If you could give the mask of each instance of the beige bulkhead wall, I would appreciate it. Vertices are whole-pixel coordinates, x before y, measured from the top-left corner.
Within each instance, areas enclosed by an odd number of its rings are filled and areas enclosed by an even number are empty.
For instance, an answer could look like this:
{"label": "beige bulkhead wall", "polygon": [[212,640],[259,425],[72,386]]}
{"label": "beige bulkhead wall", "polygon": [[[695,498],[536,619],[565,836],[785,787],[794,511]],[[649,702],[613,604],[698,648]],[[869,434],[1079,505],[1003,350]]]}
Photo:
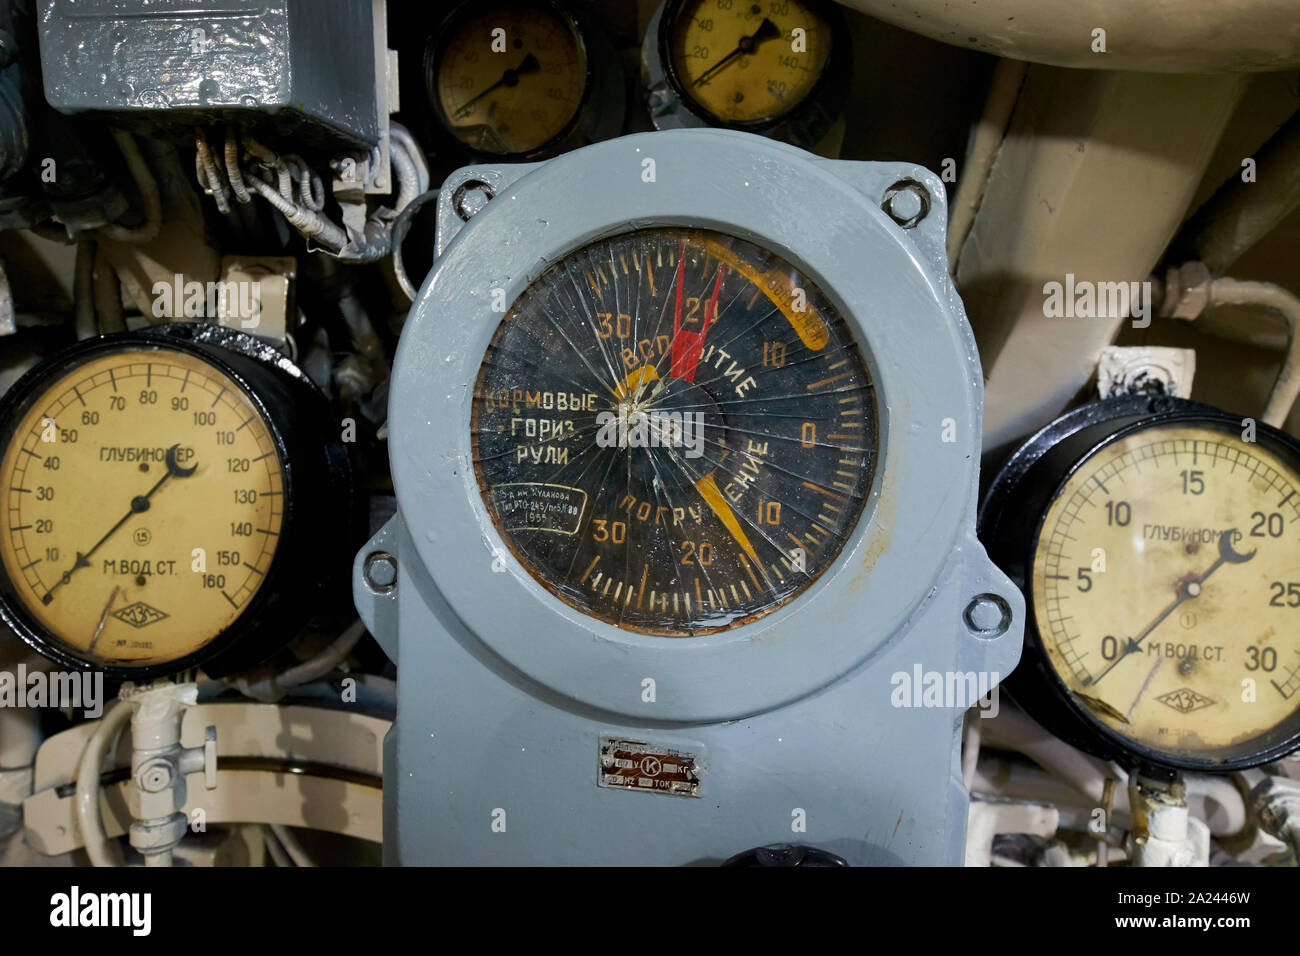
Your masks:
{"label": "beige bulkhead wall", "polygon": [[[1174,73],[1195,73],[1229,71],[1271,71],[1300,66],[1300,20],[1294,0],[1020,0],[840,0],[845,5],[876,18],[953,45],[1005,57],[1064,67]],[[1105,30],[1106,53],[1093,52],[1093,30]]]}

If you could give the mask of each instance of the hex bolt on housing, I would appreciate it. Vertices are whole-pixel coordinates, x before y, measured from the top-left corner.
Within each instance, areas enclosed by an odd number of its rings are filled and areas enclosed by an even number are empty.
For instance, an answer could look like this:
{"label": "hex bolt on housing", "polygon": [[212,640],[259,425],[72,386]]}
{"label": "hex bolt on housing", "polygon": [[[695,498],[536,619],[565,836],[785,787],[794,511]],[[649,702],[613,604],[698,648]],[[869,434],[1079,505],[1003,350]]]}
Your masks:
{"label": "hex bolt on housing", "polygon": [[906,229],[912,229],[929,214],[931,204],[929,193],[920,182],[910,179],[904,179],[893,184],[885,191],[882,201],[882,209],[898,225]]}
{"label": "hex bolt on housing", "polygon": [[490,184],[484,181],[471,179],[460,184],[456,189],[453,195],[453,206],[457,215],[463,220],[467,221],[483,210],[494,196],[494,192]]}
{"label": "hex bolt on housing", "polygon": [[992,639],[1005,633],[1011,622],[1011,611],[1006,601],[997,595],[989,594],[981,594],[972,599],[964,612],[963,617],[966,626],[975,636],[986,639]]}

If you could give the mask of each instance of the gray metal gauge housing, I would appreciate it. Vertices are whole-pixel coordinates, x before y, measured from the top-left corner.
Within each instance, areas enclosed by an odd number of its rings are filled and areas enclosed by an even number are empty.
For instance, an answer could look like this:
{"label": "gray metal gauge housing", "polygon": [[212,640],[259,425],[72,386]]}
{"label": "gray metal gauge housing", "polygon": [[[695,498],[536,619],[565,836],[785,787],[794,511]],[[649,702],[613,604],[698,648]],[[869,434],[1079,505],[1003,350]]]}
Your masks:
{"label": "gray metal gauge housing", "polygon": [[[385,855],[393,863],[679,864],[718,862],[756,846],[793,842],[827,850],[854,864],[959,864],[969,801],[960,774],[960,730],[975,679],[982,693],[1016,666],[1021,645],[1024,598],[987,557],[974,532],[982,406],[982,367],[944,256],[945,193],[937,175],[911,164],[824,161],[792,146],[740,132],[696,129],[639,134],[594,145],[540,164],[467,167],[451,175],[441,191],[435,262],[402,334],[392,377],[388,431],[398,513],[356,556],[353,593],[360,614],[398,666],[398,716],[385,757]],[[512,303],[551,263],[599,237],[652,226],[691,226],[721,231],[768,248],[814,279],[848,322],[875,383],[880,440],[874,483],[860,520],[836,560],[804,593],[764,617],[724,632],[682,640],[634,633],[581,613],[553,596],[513,556],[488,515],[471,463],[472,384],[503,313],[492,310],[495,289]],[[686,755],[698,783],[690,797],[601,786],[602,744],[612,740],[642,744],[645,752]],[[381,553],[397,563],[395,582],[372,573]],[[924,196],[917,216],[896,198],[902,191]]]}

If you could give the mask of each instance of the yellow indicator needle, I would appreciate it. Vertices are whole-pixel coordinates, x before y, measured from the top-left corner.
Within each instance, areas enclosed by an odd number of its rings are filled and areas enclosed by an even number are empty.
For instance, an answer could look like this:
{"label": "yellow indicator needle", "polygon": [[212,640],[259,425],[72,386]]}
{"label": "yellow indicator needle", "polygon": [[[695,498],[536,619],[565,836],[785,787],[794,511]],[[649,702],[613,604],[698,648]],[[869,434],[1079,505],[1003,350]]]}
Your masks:
{"label": "yellow indicator needle", "polygon": [[806,347],[816,352],[826,347],[830,340],[829,327],[817,310],[806,303],[806,293],[795,285],[789,274],[778,268],[762,271],[743,259],[734,251],[715,239],[704,240],[707,253],[742,275],[761,290],[781,312]]}
{"label": "yellow indicator needle", "polygon": [[643,365],[632,372],[620,383],[616,386],[615,393],[618,399],[625,400],[637,397],[639,392],[650,382],[658,380],[659,376],[656,369],[653,365]]}
{"label": "yellow indicator needle", "polygon": [[758,558],[755,551],[741,527],[739,522],[717,485],[714,476],[710,474],[695,481],[695,487],[704,500],[749,557],[757,562]]}

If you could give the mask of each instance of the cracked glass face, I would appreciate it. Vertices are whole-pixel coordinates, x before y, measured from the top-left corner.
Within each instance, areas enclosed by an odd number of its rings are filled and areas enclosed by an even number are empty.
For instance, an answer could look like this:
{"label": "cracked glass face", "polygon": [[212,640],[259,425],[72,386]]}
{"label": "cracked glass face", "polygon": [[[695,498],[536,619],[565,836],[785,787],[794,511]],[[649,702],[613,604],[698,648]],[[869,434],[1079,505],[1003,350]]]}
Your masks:
{"label": "cracked glass face", "polygon": [[1056,675],[1094,721],[1141,747],[1180,757],[1214,761],[1261,749],[1283,728],[1300,720],[1300,479],[1294,467],[1260,443],[1242,441],[1238,433],[1200,424],[1149,427],[1103,447],[1075,470],[1049,508],[1037,541],[1032,582],[1034,611],[1040,636]]}
{"label": "cracked glass face", "polygon": [[798,595],[832,563],[860,520],[877,464],[877,411],[872,379],[847,324],[814,282],[779,257],[749,242],[704,229],[645,229],[599,240],[559,260],[528,287],[503,319],[483,360],[475,387],[472,421],[474,466],[487,511],[510,550],[537,581],[574,608],[627,630],[676,637],[710,634],[756,619]]}
{"label": "cracked glass face", "polygon": [[160,348],[140,348],[102,354],[55,375],[12,424],[0,468],[6,500],[6,525],[0,543],[7,588],[34,623],[77,659],[107,666],[140,667],[180,660],[208,644],[240,617],[259,590],[276,551],[285,506],[282,464],[268,425],[238,384],[218,369],[189,353]]}

